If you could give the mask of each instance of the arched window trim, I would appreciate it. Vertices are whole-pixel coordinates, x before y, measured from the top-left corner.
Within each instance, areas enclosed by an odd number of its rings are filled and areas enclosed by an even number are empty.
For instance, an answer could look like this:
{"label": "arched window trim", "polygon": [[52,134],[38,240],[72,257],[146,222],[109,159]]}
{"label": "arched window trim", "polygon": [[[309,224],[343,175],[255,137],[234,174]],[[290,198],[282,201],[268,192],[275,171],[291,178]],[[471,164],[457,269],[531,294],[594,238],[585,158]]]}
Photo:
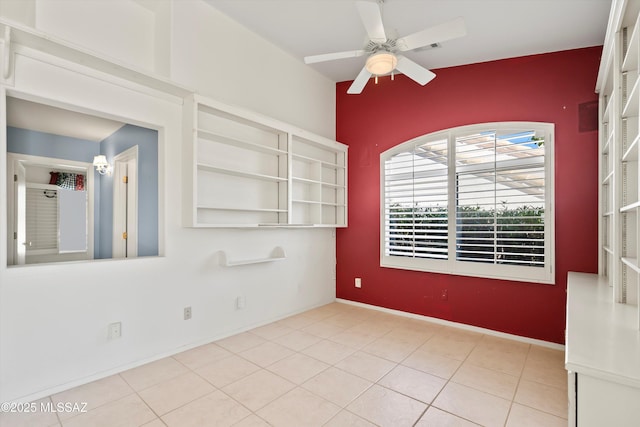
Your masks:
{"label": "arched window trim", "polygon": [[[554,127],[552,123],[530,122],[498,122],[467,125],[423,135],[395,146],[380,154],[380,265],[384,267],[478,277],[555,284],[554,179]],[[480,232],[464,229],[464,208],[474,210],[473,206],[463,206],[463,199],[473,192],[470,188],[479,188],[480,173],[487,173],[488,168],[494,171],[496,183],[499,179],[522,180],[517,185],[530,188],[520,189],[523,194],[536,192],[538,201],[542,193],[544,201],[536,204],[538,218],[537,233],[528,233],[529,238],[521,238],[524,234],[516,234],[515,245],[504,242],[505,231],[495,232],[496,242],[492,260],[472,258],[488,256],[483,250],[477,251],[477,240],[473,247],[465,240],[471,234]],[[403,216],[413,216],[412,234],[414,241],[408,253],[397,252],[398,227],[392,218],[398,219],[397,211],[389,211],[399,187],[413,194],[414,200],[442,198],[438,209],[428,209],[430,221],[427,226],[416,227],[419,207],[403,211]],[[534,132],[535,140],[522,143],[522,147],[533,147],[532,151],[520,150],[523,154],[500,155],[503,150],[516,150],[504,143],[502,138],[496,138],[495,150],[469,152],[485,144],[464,146],[464,139],[471,135],[484,135],[493,132],[499,136],[512,135],[526,130]],[[523,248],[508,249],[529,240],[537,242],[543,252],[542,256],[512,256],[508,262],[500,259],[499,249],[508,252],[519,251]],[[511,191],[500,190],[497,183],[493,212],[505,212],[509,203],[499,199],[504,195],[511,194],[508,199],[516,200],[516,184],[511,184]],[[486,168],[491,162],[477,163],[464,156],[492,154],[496,157],[492,167]],[[514,230],[505,226],[499,213],[494,213],[494,230]],[[521,174],[525,170],[543,176],[545,184],[532,184],[530,174]],[[431,233],[428,243],[416,244],[427,228],[431,230],[435,227],[438,231]],[[466,188],[469,192],[464,194],[462,177],[474,177]],[[430,160],[424,162],[415,154],[416,147],[420,147],[421,155]],[[400,156],[409,159],[409,167],[401,166]],[[408,177],[412,181],[412,187],[400,180]],[[532,142],[538,142],[542,149],[535,150]],[[423,207],[421,211],[421,224],[425,224]],[[435,219],[434,210],[441,216],[442,221]],[[394,156],[398,161],[387,164]],[[436,195],[439,187],[444,193]],[[429,188],[423,186],[430,181]],[[514,219],[515,213],[508,216]]]}

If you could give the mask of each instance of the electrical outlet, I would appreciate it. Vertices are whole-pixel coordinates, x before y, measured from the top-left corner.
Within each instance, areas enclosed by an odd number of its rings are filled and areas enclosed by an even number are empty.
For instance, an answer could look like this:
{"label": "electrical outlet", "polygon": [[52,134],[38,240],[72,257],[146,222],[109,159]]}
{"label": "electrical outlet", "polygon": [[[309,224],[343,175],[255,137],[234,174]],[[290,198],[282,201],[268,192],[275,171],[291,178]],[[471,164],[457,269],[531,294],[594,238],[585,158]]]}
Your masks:
{"label": "electrical outlet", "polygon": [[355,287],[357,288],[361,288],[362,286],[362,282],[361,278],[355,278]]}
{"label": "electrical outlet", "polygon": [[239,309],[244,309],[246,305],[246,301],[244,296],[238,296],[236,300],[236,308]]}
{"label": "electrical outlet", "polygon": [[188,320],[191,319],[192,315],[192,309],[190,306],[184,308],[184,320]]}
{"label": "electrical outlet", "polygon": [[111,340],[116,339],[121,337],[122,333],[121,322],[116,322],[108,325],[108,339]]}

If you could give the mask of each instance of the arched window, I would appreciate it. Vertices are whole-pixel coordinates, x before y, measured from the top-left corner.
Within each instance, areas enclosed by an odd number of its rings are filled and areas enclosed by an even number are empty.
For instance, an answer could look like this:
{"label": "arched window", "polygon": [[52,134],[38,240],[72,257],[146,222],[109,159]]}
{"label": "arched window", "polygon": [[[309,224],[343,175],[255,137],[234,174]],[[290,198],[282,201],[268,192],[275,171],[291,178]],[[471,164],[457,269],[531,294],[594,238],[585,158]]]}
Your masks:
{"label": "arched window", "polygon": [[554,283],[553,142],[554,124],[533,122],[503,122],[464,126],[421,136],[381,153],[381,266],[386,267],[533,282]]}

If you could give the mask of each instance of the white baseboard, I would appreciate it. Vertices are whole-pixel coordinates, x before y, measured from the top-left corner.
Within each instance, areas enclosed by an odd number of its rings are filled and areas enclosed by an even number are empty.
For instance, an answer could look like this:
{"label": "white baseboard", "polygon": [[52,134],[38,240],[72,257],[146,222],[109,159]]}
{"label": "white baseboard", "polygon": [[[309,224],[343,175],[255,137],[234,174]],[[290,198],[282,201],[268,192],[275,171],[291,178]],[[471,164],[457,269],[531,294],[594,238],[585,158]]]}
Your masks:
{"label": "white baseboard", "polygon": [[499,337],[558,350],[564,351],[565,346],[560,344],[516,335],[470,325],[455,322],[427,316],[410,313],[363,303],[352,301],[340,298],[336,298],[336,302],[370,309],[400,316],[427,321],[438,324],[458,328],[464,330],[471,331],[493,336]]}
{"label": "white baseboard", "polygon": [[13,403],[24,402],[22,403],[32,402],[51,395],[79,386],[111,376],[161,359],[207,344],[278,321],[288,317],[292,316],[323,306],[332,302],[330,299],[329,301],[314,305],[283,315],[261,322],[249,325],[233,331],[218,335],[210,336],[180,347],[154,355],[150,357],[93,374],[88,376],[51,387],[12,400]]}

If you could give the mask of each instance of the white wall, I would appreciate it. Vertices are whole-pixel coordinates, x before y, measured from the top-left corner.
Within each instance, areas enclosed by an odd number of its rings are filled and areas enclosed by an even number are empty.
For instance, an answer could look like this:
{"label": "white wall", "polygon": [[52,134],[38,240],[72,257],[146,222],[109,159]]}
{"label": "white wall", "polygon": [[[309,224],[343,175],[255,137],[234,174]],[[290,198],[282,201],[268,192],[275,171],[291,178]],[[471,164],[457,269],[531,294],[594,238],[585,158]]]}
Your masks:
{"label": "white wall", "polygon": [[88,47],[95,51],[128,64],[135,65],[148,70],[155,70],[154,60],[155,54],[154,48],[155,18],[153,12],[135,2],[128,0],[89,1],[83,0],[36,0],[35,21],[36,28],[46,33],[51,34],[79,45]]}
{"label": "white wall", "polygon": [[0,3],[0,16],[7,19],[17,22],[24,25],[33,26],[35,25],[35,0],[2,0]]}
{"label": "white wall", "polygon": [[243,106],[248,108],[330,138],[335,138],[335,83],[306,67],[301,58],[296,58],[280,50],[202,1],[187,0],[174,2],[173,27],[188,29],[173,33],[171,78],[189,87],[196,87],[198,91],[222,102]]}
{"label": "white wall", "polygon": [[[0,401],[39,397],[107,375],[206,342],[334,300],[335,239],[331,229],[214,230],[181,228],[180,210],[181,105],[171,100],[157,98],[140,91],[133,92],[86,75],[80,76],[68,70],[24,57],[17,60],[14,90],[31,92],[37,96],[79,106],[89,111],[110,116],[132,119],[132,123],[160,129],[161,236],[161,257],[6,268],[6,245],[0,245]],[[181,1],[174,5],[171,70],[176,79],[226,102],[244,106],[327,136],[334,135],[334,84],[198,1]],[[283,246],[288,259],[274,263],[228,268],[219,266],[219,251],[226,251],[231,259],[266,257],[275,246]],[[0,241],[6,241],[6,184],[4,174],[0,174]],[[264,75],[233,67],[265,68],[260,53],[266,50],[276,66]],[[233,59],[224,67],[218,66],[216,52],[240,51],[242,58]],[[122,339],[107,341],[107,324],[122,321]],[[225,47],[208,40],[212,28],[222,29]],[[241,295],[246,298],[246,308],[237,311],[234,300]],[[183,308],[191,305],[194,318],[182,321]],[[0,133],[0,163],[6,160],[3,137]],[[78,9],[74,20],[94,12],[88,9]],[[76,40],[81,44],[93,39],[89,37]]]}

